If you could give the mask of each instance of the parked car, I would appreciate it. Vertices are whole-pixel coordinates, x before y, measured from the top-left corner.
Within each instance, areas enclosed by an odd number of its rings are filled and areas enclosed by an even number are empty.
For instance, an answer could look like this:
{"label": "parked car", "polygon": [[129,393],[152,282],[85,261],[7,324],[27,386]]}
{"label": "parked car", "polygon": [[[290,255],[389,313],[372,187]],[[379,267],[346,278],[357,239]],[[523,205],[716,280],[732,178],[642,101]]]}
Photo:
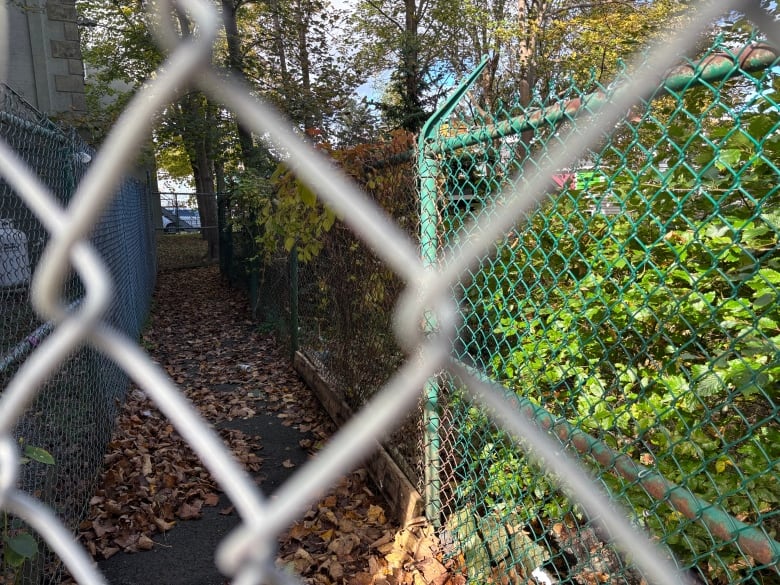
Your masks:
{"label": "parked car", "polygon": [[200,228],[200,217],[197,210],[185,208],[162,208],[162,226],[165,233],[177,233],[180,231],[196,230]]}
{"label": "parked car", "polygon": [[174,233],[178,232],[178,223],[175,221],[163,215],[162,219],[162,223],[163,229],[165,233]]}

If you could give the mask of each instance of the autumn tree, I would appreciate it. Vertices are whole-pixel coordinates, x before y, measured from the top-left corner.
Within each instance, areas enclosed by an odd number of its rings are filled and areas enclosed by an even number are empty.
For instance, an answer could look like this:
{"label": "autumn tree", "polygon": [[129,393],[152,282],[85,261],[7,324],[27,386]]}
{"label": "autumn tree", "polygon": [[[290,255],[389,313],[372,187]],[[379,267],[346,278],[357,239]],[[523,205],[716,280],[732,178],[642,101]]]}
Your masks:
{"label": "autumn tree", "polygon": [[101,141],[134,93],[163,61],[163,55],[155,44],[144,13],[137,4],[107,3],[90,0],[79,0],[77,7],[82,22],[81,35],[83,57],[86,69],[86,87],[89,115],[83,124],[95,144]]}
{"label": "autumn tree", "polygon": [[285,114],[298,129],[317,141],[330,141],[337,129],[338,119],[334,114],[351,103],[353,90],[360,80],[347,61],[345,52],[339,45],[338,31],[343,29],[344,12],[321,0],[268,0],[267,3],[247,5],[246,9],[238,15],[238,22],[243,31],[242,48],[246,75],[254,87]]}
{"label": "autumn tree", "polygon": [[685,10],[687,3],[679,0],[594,0],[590,2],[575,0],[418,0],[362,0],[355,24],[363,34],[366,44],[358,56],[374,74],[393,68],[392,86],[398,101],[384,110],[392,112],[393,105],[404,114],[390,117],[404,127],[420,128],[407,122],[424,111],[430,112],[443,91],[472,71],[485,55],[491,57],[473,95],[474,102],[486,113],[494,111],[499,100],[519,94],[521,104],[529,104],[534,88],[560,88],[569,83],[571,75],[584,86],[593,79],[605,82],[615,72],[619,59],[627,57],[664,26],[666,30]]}
{"label": "autumn tree", "polygon": [[[87,66],[87,90],[92,122],[89,128],[93,142],[99,143],[111,127],[129,99],[139,90],[162,64],[164,56],[155,43],[145,10],[146,6],[140,3],[118,1],[110,3],[82,0],[77,6],[83,21],[88,25],[82,37],[84,60]],[[197,92],[186,94],[161,114],[154,137],[155,147],[159,151],[172,147],[161,160],[174,162],[177,169],[174,174],[181,175],[181,158],[187,161],[196,189],[203,236],[209,243],[209,252],[212,257],[217,257],[218,236],[216,228],[216,205],[213,175],[213,154],[215,150],[215,106]],[[181,13],[177,20],[182,35],[190,35],[190,24]]]}
{"label": "autumn tree", "polygon": [[418,131],[446,89],[442,82],[447,72],[436,69],[436,64],[441,62],[440,44],[443,39],[439,33],[442,29],[441,22],[435,16],[447,3],[442,0],[361,0],[351,21],[356,33],[361,35],[362,43],[353,60],[359,70],[366,75],[375,75],[391,71],[391,80],[383,99],[375,105],[381,110],[388,126]]}
{"label": "autumn tree", "polygon": [[[225,32],[215,48],[214,63],[247,83],[253,91],[277,105],[298,129],[317,142],[331,140],[337,130],[342,131],[340,118],[334,112],[351,105],[350,94],[358,79],[346,66],[331,36],[343,15],[321,0],[268,0],[261,2],[245,0],[219,0]],[[284,153],[272,152],[231,114],[196,91],[188,91],[161,115],[155,135],[161,162],[175,168],[180,176],[183,158],[189,166],[198,197],[202,226],[216,226],[216,188],[226,186],[244,169],[269,177]],[[78,7],[85,22],[92,25],[84,36],[84,56],[93,73],[89,78],[93,109],[105,113],[94,133],[96,140],[110,126],[126,100],[149,79],[164,58],[153,42],[144,4],[120,0],[107,4],[92,0],[81,0]],[[118,83],[122,84],[123,98],[109,112],[104,106],[104,96],[114,91]],[[173,16],[182,37],[190,34],[191,24],[182,11]],[[207,229],[204,235],[209,241],[211,255],[217,257],[217,230]]]}

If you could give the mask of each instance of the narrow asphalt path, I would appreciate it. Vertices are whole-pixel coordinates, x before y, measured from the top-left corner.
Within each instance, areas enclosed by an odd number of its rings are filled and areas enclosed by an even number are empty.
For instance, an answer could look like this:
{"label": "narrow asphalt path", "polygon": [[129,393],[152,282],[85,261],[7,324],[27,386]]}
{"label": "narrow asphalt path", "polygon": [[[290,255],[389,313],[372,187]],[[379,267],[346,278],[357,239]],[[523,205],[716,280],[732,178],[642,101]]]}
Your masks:
{"label": "narrow asphalt path", "polygon": [[[220,433],[266,495],[270,495],[301,465],[332,430],[329,421],[271,337],[258,333],[257,324],[248,318],[250,313],[243,292],[224,286],[215,267],[164,272],[159,275],[150,322],[142,341],[154,360],[161,364],[214,428]],[[99,567],[110,583],[121,585],[220,585],[228,582],[213,565],[216,546],[240,521],[230,502],[177,434],[137,389],[132,390],[120,417],[118,429],[106,455],[106,469],[92,505],[89,519],[82,524],[82,538],[97,558]]]}

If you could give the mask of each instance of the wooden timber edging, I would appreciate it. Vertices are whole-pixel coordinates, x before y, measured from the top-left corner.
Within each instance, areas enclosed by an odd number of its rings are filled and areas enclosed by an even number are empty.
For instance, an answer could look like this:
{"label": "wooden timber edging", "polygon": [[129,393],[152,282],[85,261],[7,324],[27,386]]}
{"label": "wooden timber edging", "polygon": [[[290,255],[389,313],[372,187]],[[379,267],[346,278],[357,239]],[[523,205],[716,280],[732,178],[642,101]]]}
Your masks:
{"label": "wooden timber edging", "polygon": [[[373,480],[392,509],[392,514],[398,522],[405,526],[423,515],[423,502],[420,494],[381,444],[377,442],[377,449],[374,456],[368,457],[364,464]],[[331,387],[311,361],[299,351],[295,353],[293,364],[295,370],[314,393],[327,413],[338,427],[342,427],[353,415],[353,411]]]}

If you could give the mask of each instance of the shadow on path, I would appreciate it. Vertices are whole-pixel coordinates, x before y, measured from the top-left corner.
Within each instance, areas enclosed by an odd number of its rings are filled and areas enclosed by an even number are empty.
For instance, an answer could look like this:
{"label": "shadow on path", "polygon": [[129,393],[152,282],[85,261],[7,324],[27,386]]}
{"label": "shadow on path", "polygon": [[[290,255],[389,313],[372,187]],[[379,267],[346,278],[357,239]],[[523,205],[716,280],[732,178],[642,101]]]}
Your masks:
{"label": "shadow on path", "polygon": [[[228,582],[217,569],[214,564],[215,551],[222,540],[240,521],[235,512],[228,514],[221,513],[231,506],[229,500],[222,494],[218,505],[214,507],[204,507],[202,518],[178,523],[173,530],[154,538],[156,545],[152,550],[138,553],[119,553],[99,563],[99,567],[110,583],[116,585],[158,584],[163,585],[221,585]],[[233,428],[261,438],[263,447],[258,453],[263,459],[261,471],[253,475],[264,494],[271,495],[296,469],[285,464],[302,465],[309,456],[297,443],[306,436],[293,428],[283,426],[275,415],[259,414],[253,418],[222,423],[220,427]]]}

